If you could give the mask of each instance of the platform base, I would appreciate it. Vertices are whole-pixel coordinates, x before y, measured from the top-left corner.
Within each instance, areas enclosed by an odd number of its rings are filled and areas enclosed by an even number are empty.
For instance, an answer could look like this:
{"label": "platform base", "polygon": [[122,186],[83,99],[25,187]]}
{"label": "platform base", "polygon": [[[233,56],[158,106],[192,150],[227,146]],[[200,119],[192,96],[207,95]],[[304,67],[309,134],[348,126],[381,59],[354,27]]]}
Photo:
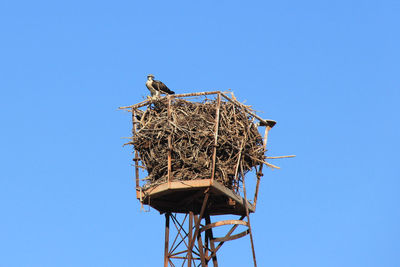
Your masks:
{"label": "platform base", "polygon": [[215,180],[207,179],[202,179],[200,180],[176,181],[168,182],[147,188],[146,190],[138,189],[137,192],[137,197],[142,203],[150,206],[162,213],[170,212],[175,213],[187,213],[192,212],[199,215],[205,191],[209,192],[207,211],[209,215],[221,215],[225,214],[246,215],[246,206],[248,207],[248,211],[251,213],[255,211],[253,204]]}

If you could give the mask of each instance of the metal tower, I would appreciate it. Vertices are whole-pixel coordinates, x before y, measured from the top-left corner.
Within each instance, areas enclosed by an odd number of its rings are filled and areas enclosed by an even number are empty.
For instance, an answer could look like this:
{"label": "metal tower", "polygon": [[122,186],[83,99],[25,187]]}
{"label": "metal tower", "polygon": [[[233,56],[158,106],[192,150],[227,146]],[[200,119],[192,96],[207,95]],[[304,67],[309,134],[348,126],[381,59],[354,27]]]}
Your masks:
{"label": "metal tower", "polygon": [[[145,169],[142,159],[136,149],[134,154],[136,189],[137,198],[142,204],[151,206],[165,216],[165,233],[164,266],[212,266],[218,266],[218,254],[222,245],[229,241],[249,235],[254,266],[257,266],[250,218],[250,214],[255,212],[261,177],[263,176],[263,165],[265,164],[271,167],[277,167],[262,160],[255,168],[256,180],[252,189],[254,193],[249,201],[245,180],[245,174],[238,158],[234,174],[233,184],[228,187],[219,181],[216,176],[216,148],[219,144],[218,132],[219,126],[219,112],[222,100],[232,103],[243,112],[259,127],[259,131],[263,133],[262,151],[266,151],[269,130],[276,124],[275,120],[263,120],[246,106],[236,100],[233,95],[230,97],[225,93],[217,91],[198,93],[171,95],[165,96],[168,100],[168,117],[171,113],[171,99],[193,97],[215,97],[216,112],[213,136],[214,142],[214,150],[212,156],[209,176],[193,180],[178,180],[173,178],[171,168],[172,162],[171,151],[174,149],[169,136],[167,162],[160,162],[160,164],[166,164],[168,169],[167,177],[161,182],[146,185],[140,177],[140,168]],[[120,108],[132,112],[133,132],[134,137],[138,129],[138,121],[137,116],[139,109],[147,107],[152,103],[154,99],[148,99],[135,105]],[[213,230],[221,226],[230,226],[229,230],[222,236],[215,237]],[[229,215],[230,219],[226,220],[218,220],[219,215]]]}

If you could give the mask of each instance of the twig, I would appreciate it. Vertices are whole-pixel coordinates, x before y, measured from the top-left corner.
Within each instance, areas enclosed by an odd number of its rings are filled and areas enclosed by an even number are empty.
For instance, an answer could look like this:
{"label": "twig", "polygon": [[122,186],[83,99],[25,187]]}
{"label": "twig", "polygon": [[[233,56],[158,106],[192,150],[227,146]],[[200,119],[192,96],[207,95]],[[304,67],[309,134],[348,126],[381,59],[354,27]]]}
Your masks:
{"label": "twig", "polygon": [[286,156],[281,156],[267,157],[264,158],[268,159],[273,159],[288,158],[292,158],[297,156],[295,155],[290,155]]}

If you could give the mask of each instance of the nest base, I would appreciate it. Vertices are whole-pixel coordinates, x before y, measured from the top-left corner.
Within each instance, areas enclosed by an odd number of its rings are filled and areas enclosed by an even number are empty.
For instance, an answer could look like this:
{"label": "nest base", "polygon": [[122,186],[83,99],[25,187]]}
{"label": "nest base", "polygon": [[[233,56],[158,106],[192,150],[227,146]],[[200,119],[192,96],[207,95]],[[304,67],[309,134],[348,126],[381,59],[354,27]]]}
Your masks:
{"label": "nest base", "polygon": [[169,183],[167,182],[147,188],[145,191],[141,190],[137,190],[137,198],[142,199],[142,203],[150,206],[162,213],[168,212],[181,213],[187,213],[192,212],[199,215],[204,197],[204,192],[208,189],[209,195],[207,210],[208,215],[222,215],[227,214],[246,215],[246,205],[250,212],[254,212],[255,208],[251,203],[227,188],[217,181],[209,179],[198,179],[200,180],[180,181],[173,181]]}

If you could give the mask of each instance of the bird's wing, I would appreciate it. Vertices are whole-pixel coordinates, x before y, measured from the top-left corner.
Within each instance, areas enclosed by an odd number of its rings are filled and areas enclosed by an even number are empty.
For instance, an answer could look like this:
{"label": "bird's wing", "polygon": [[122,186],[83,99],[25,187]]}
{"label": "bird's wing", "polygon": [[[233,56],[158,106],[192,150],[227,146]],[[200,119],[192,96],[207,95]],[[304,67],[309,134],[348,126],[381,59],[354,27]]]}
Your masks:
{"label": "bird's wing", "polygon": [[170,94],[174,94],[174,92],[169,89],[164,83],[160,81],[154,80],[153,82],[153,86],[155,89],[164,93]]}
{"label": "bird's wing", "polygon": [[160,81],[157,80],[153,80],[153,86],[156,90],[161,91],[162,91],[163,88],[166,87],[165,84]]}

